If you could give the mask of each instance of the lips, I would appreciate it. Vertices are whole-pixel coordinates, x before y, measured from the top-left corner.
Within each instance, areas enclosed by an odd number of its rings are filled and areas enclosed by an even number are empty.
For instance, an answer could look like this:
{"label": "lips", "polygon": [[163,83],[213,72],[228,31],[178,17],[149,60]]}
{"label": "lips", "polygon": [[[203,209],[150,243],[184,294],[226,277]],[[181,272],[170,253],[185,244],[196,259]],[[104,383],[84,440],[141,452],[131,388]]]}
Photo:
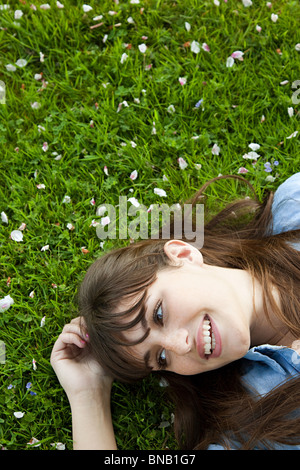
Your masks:
{"label": "lips", "polygon": [[[204,315],[201,321],[197,332],[196,343],[197,347],[197,351],[199,355],[202,359],[208,360],[211,358],[216,358],[220,356],[222,349],[221,337],[216,324],[214,320],[208,315]],[[204,328],[204,321],[206,324],[208,319],[210,323],[210,331],[211,337],[213,333],[215,342],[215,346],[213,350],[210,354],[206,354],[205,349],[207,352],[207,345],[205,348],[205,341],[203,332]]]}

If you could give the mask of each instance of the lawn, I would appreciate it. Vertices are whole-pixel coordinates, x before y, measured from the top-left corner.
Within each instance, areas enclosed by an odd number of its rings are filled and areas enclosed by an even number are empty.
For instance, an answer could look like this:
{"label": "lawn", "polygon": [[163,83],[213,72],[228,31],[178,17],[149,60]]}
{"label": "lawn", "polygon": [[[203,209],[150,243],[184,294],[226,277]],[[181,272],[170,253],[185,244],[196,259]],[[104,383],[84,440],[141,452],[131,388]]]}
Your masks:
{"label": "lawn", "polygon": [[[64,324],[77,314],[76,293],[85,271],[94,260],[115,246],[127,244],[130,240],[98,239],[96,226],[102,219],[100,207],[106,204],[118,205],[121,195],[145,205],[184,202],[207,180],[221,174],[240,175],[253,184],[260,198],[300,169],[299,121],[300,85],[300,3],[296,0],[226,0],[148,0],[90,1],[88,5],[74,1],[44,3],[21,0],[0,5],[0,172],[0,240],[1,254],[0,299],[10,296],[14,303],[6,311],[1,303],[0,340],[3,347],[0,368],[0,446],[9,449],[27,449],[39,444],[39,449],[72,448],[71,418],[68,402],[49,363],[51,349]],[[172,407],[167,404],[164,387],[153,377],[131,387],[118,383],[113,386],[112,405],[117,442],[120,449],[176,449],[172,428]],[[243,184],[233,181],[215,184],[210,192],[211,200],[219,204],[242,193]]]}

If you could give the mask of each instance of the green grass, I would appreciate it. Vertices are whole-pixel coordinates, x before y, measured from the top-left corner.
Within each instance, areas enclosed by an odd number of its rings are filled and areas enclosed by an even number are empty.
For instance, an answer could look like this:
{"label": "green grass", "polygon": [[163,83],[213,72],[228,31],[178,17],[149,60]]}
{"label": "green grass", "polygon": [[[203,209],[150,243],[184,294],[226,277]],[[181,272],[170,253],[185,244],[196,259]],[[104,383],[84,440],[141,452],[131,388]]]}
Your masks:
{"label": "green grass", "polygon": [[[108,203],[117,205],[120,196],[135,197],[148,207],[152,203],[172,203],[187,200],[206,180],[221,174],[237,174],[242,166],[248,170],[244,177],[254,185],[261,198],[267,189],[273,189],[300,168],[299,135],[286,139],[299,128],[299,104],[292,104],[292,83],[300,78],[300,52],[294,48],[300,41],[299,30],[300,4],[295,0],[276,0],[269,9],[264,0],[254,0],[248,9],[238,0],[222,1],[218,7],[211,1],[140,0],[139,5],[122,0],[116,5],[113,1],[89,2],[94,9],[84,15],[81,2],[66,0],[62,10],[52,1],[50,10],[39,9],[43,2],[35,1],[36,11],[32,10],[29,2],[10,1],[10,9],[0,11],[0,78],[6,85],[6,104],[0,104],[0,173],[0,208],[8,217],[8,224],[0,221],[0,298],[10,294],[15,303],[0,317],[0,339],[6,344],[6,362],[0,366],[0,444],[8,449],[26,449],[32,436],[40,441],[40,449],[53,449],[52,443],[63,442],[68,449],[72,449],[71,418],[67,400],[49,364],[51,349],[64,324],[76,315],[76,292],[82,276],[92,261],[113,247],[129,241],[107,240],[102,248],[92,223],[96,216],[96,207]],[[119,449],[176,449],[171,426],[163,427],[162,422],[171,422],[172,408],[167,406],[163,390],[154,377],[134,386],[114,385],[112,402],[115,427]],[[212,199],[220,203],[241,193],[241,185],[229,181],[211,189]],[[261,144],[257,163],[243,159],[252,141]],[[210,52],[193,53],[187,42],[195,41],[209,44]],[[243,61],[236,60],[232,68],[225,67],[227,58],[236,50],[244,51]],[[23,242],[12,241],[9,235],[24,222]],[[27,65],[12,72],[5,67],[19,59],[26,59]],[[161,198],[152,192],[155,187],[165,189],[167,197]],[[189,166],[181,171],[177,159],[183,157]],[[211,149],[216,142],[220,148],[220,155],[213,155]],[[14,10],[23,10],[22,19],[14,20]],[[46,87],[34,78],[35,74],[42,74]],[[148,46],[143,55],[137,47],[144,42]],[[133,170],[138,170],[138,178],[132,182],[130,175]],[[26,412],[22,419],[14,418],[15,411]],[[266,162],[271,163],[272,173],[265,172]],[[271,19],[272,12],[280,16],[275,24]],[[288,116],[287,107],[294,107],[294,116]],[[129,104],[117,112],[118,105],[125,101]],[[180,85],[179,77],[187,77],[186,85]],[[102,20],[92,21],[96,15],[103,15]],[[201,98],[203,102],[198,109],[194,106]],[[48,142],[48,151],[43,150],[43,142]],[[63,202],[66,195],[72,199],[70,203]],[[31,107],[36,101],[40,106],[37,110]],[[185,28],[185,21],[191,25],[190,32]],[[129,57],[121,64],[122,53]],[[89,28],[102,21],[102,27]],[[40,52],[44,54],[44,61],[40,62]],[[76,228],[69,231],[68,222]],[[176,112],[167,110],[172,104]],[[45,316],[45,326],[39,326]],[[117,15],[107,14],[114,9]],[[44,190],[36,187],[44,183]],[[48,244],[49,250],[41,251]]]}

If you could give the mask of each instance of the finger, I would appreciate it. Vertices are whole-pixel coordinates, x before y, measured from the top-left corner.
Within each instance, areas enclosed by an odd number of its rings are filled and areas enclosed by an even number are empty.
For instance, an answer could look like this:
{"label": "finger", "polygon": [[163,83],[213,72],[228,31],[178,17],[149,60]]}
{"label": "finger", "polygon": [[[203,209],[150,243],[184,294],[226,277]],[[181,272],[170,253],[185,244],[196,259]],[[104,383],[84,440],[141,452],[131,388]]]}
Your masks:
{"label": "finger", "polygon": [[61,333],[57,339],[53,347],[50,358],[50,363],[54,369],[56,362],[60,359],[65,359],[69,357],[69,355],[74,356],[74,349],[71,354],[71,350],[77,347],[78,351],[84,348],[86,343],[77,335],[73,333]]}
{"label": "finger", "polygon": [[59,336],[56,342],[55,346],[55,350],[58,351],[64,350],[67,346],[74,345],[75,345],[80,348],[84,348],[86,344],[86,341],[81,338],[81,336],[76,333],[72,332],[68,331],[70,332],[62,332]]}
{"label": "finger", "polygon": [[77,317],[72,319],[70,323],[75,324],[82,325],[80,326],[86,327],[86,325],[85,320],[83,316],[79,316]]}
{"label": "finger", "polygon": [[73,318],[70,323],[81,324],[81,320],[82,322],[81,318],[83,318],[79,316],[74,318]]}
{"label": "finger", "polygon": [[75,333],[82,337],[82,339],[87,340],[88,338],[88,336],[85,329],[82,329],[81,325],[76,324],[78,323],[72,323],[72,322],[70,323],[65,325],[62,331],[63,333],[71,332]]}
{"label": "finger", "polygon": [[83,316],[79,316],[73,319],[72,319],[70,323],[73,324],[79,325],[82,331],[84,331],[84,334],[86,334],[86,331],[87,329],[85,320]]}
{"label": "finger", "polygon": [[78,325],[74,323],[69,323],[64,325],[62,332],[73,332],[79,334],[80,334],[81,330],[79,326],[80,325]]}

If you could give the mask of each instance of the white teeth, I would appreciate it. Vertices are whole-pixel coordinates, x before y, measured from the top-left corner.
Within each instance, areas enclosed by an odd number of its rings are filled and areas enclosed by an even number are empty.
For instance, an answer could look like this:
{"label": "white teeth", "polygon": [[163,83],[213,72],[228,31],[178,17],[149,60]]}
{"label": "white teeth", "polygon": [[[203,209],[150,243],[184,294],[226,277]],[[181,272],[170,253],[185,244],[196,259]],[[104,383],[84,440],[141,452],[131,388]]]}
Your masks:
{"label": "white teeth", "polygon": [[216,343],[214,334],[212,331],[212,349],[214,350],[216,346]]}
{"label": "white teeth", "polygon": [[210,355],[213,351],[215,349],[216,345],[215,337],[213,332],[210,332],[211,328],[211,326],[210,321],[206,319],[206,320],[203,321],[203,331],[202,329],[203,334],[204,346],[204,351],[205,355]]}

